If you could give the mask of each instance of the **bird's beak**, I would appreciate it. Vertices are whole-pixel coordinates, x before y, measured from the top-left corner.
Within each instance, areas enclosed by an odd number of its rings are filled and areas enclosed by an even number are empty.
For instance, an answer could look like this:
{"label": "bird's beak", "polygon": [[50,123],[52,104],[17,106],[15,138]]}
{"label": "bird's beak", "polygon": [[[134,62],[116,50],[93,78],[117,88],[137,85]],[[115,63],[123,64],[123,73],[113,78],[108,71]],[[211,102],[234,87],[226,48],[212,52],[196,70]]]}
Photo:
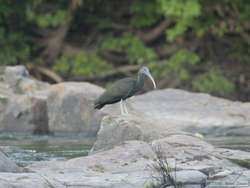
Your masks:
{"label": "bird's beak", "polygon": [[145,72],[146,76],[148,76],[152,82],[154,87],[155,90],[156,88],[156,84],[154,80],[154,79],[150,73],[151,72],[146,72],[146,74]]}

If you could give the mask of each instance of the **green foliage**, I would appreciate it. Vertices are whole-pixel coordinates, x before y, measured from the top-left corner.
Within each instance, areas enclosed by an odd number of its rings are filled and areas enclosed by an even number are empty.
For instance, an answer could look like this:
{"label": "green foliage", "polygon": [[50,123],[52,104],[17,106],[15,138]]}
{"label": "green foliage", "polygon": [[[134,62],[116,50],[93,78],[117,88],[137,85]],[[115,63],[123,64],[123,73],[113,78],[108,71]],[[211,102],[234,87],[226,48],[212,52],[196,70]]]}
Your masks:
{"label": "green foliage", "polygon": [[161,14],[159,13],[158,8],[159,8],[157,2],[153,0],[135,0],[130,9],[134,16],[131,21],[131,25],[137,28],[144,27],[148,27],[155,23],[161,18]]}
{"label": "green foliage", "polygon": [[229,94],[233,92],[235,88],[233,83],[223,76],[222,72],[216,69],[215,70],[211,70],[207,73],[200,76],[200,77],[193,81],[193,88],[198,91],[210,93],[220,95],[225,95]]}
{"label": "green foliage", "polygon": [[165,16],[169,16],[179,18],[191,17],[195,17],[200,15],[200,5],[198,0],[157,0],[160,5],[161,9]]}
{"label": "green foliage", "polygon": [[131,34],[124,34],[122,37],[118,38],[110,37],[104,40],[101,45],[101,49],[104,50],[110,50],[120,52],[122,53],[123,52],[127,54],[129,61],[129,63],[134,64],[140,64],[148,62],[151,62],[155,60],[157,56],[156,55],[153,49],[146,47],[142,41],[137,37],[136,37]]}
{"label": "green foliage", "polygon": [[28,8],[26,12],[28,20],[34,22],[41,28],[56,27],[61,25],[64,24],[67,18],[67,12],[64,10],[57,10],[56,12],[52,13],[39,14],[35,12]]}
{"label": "green foliage", "polygon": [[184,50],[180,50],[177,52],[172,56],[170,58],[168,62],[168,66],[169,72],[176,74],[179,78],[179,79],[184,81],[189,79],[190,75],[188,71],[189,68],[195,65],[199,62],[200,58],[194,53],[188,51],[188,50],[182,49]]}
{"label": "green foliage", "polygon": [[191,78],[190,71],[189,71],[192,66],[195,66],[200,60],[199,55],[198,57],[195,53],[189,52],[189,51],[185,49],[181,49],[173,55],[167,60],[165,60],[162,64],[162,62],[155,66],[154,69],[155,69],[154,73],[159,76],[161,77],[165,77],[178,79],[181,81],[185,81]]}
{"label": "green foliage", "polygon": [[[98,0],[74,0],[70,1],[64,0],[25,0],[21,1],[0,1],[0,65],[21,64],[32,62],[55,70],[63,75],[76,76],[80,75],[89,76],[104,74],[113,68],[127,64],[145,64],[151,67],[153,74],[160,80],[173,80],[175,86],[179,87],[192,88],[198,91],[209,92],[221,95],[234,91],[233,85],[229,80],[225,79],[219,69],[221,63],[230,62],[236,66],[248,66],[250,61],[249,48],[249,33],[250,5],[249,0],[241,0],[235,1],[231,0],[210,1],[206,0],[145,0],[123,1],[112,0],[108,1]],[[201,68],[207,66],[206,62],[210,62],[219,70],[212,70],[192,82],[193,70],[198,63]],[[65,44],[82,48],[83,53],[62,54]],[[62,26],[66,29],[66,35],[62,37],[62,46],[53,40],[53,36],[57,36],[60,44],[62,33],[58,28]],[[115,56],[120,56],[118,61],[108,57],[99,55],[108,52]],[[165,30],[160,27],[164,20],[169,24]],[[60,55],[54,58],[53,51]],[[84,52],[85,48],[92,53]],[[239,79],[234,76],[233,80]],[[226,70],[233,72],[237,70]]]}
{"label": "green foliage", "polygon": [[64,55],[59,58],[55,64],[53,69],[58,72],[62,74],[69,74],[79,76],[91,76],[104,74],[111,69],[111,68],[112,67],[102,60],[95,54],[94,54],[82,52],[75,55]]}
{"label": "green foliage", "polygon": [[[0,49],[1,47],[0,54],[0,65],[5,65],[21,63],[25,63],[29,57],[30,55],[30,48],[29,43],[28,45],[29,40],[24,33],[20,31],[16,31],[13,27],[9,22],[14,22],[15,24],[14,28],[20,29],[23,25],[18,19],[21,19],[23,16],[22,10],[23,6],[26,3],[20,3],[18,7],[16,4],[14,5],[8,1],[2,1],[4,2],[0,2]],[[16,17],[13,16],[14,13]]]}
{"label": "green foliage", "polygon": [[[239,4],[238,6],[243,10],[238,12],[239,14],[239,19],[242,20],[249,20],[250,16],[250,4],[248,0],[239,0],[238,4]],[[233,4],[232,2],[232,6],[236,6]]]}
{"label": "green foliage", "polygon": [[198,0],[157,0],[160,5],[160,7],[159,5],[161,11],[164,16],[169,17],[176,21],[176,23],[174,27],[170,28],[166,31],[168,41],[172,41],[178,36],[179,36],[185,32],[189,26],[193,24],[193,20],[201,14],[201,8],[200,4]]}
{"label": "green foliage", "polygon": [[27,44],[25,38],[22,34],[18,33],[8,33],[4,31],[4,30],[0,28],[0,44],[1,48],[0,53],[0,65],[6,65],[15,64],[18,62],[23,63],[27,62],[27,60],[30,54],[30,48]]}
{"label": "green foliage", "polygon": [[236,40],[232,40],[233,44],[232,48],[227,49],[226,52],[226,56],[233,61],[241,63],[243,66],[243,64],[248,65],[250,64],[250,55],[249,51],[250,47],[248,44],[242,44],[242,41]]}

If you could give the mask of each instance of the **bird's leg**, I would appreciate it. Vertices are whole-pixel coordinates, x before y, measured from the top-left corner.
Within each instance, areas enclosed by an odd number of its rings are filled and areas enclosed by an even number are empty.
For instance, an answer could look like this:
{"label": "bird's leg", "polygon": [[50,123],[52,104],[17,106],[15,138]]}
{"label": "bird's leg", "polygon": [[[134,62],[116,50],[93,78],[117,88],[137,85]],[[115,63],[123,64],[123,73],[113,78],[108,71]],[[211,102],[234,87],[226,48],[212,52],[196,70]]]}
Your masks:
{"label": "bird's leg", "polygon": [[123,100],[121,98],[120,103],[121,116],[122,115],[126,114],[124,113],[123,104]]}
{"label": "bird's leg", "polygon": [[125,99],[123,104],[124,110],[124,111],[127,115],[128,113],[128,109],[127,111],[126,103],[127,103]]}

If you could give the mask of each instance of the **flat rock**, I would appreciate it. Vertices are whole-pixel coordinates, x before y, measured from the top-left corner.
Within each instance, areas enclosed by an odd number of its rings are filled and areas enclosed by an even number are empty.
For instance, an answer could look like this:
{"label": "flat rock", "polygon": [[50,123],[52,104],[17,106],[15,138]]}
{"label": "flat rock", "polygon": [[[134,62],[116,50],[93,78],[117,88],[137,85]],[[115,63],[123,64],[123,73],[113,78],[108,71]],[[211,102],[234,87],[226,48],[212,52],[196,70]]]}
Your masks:
{"label": "flat rock", "polygon": [[206,188],[226,188],[230,187],[234,188],[249,187],[250,177],[250,170],[242,170],[240,171],[231,173],[231,174],[226,176],[222,178],[218,178],[214,180],[209,180]]}
{"label": "flat rock", "polygon": [[[231,162],[227,157],[222,155],[216,148],[202,140],[188,135],[180,135],[172,135],[166,138],[155,140],[152,142],[152,146],[157,155],[163,156],[164,159],[173,159],[169,161],[170,167],[179,170],[192,170],[199,171],[205,174],[210,177],[219,172],[230,170],[231,171],[237,171],[241,169],[239,166]],[[248,152],[248,156],[250,155]]]}
{"label": "flat rock", "polygon": [[[196,132],[215,136],[231,134],[232,135],[234,134],[233,130],[236,129],[236,135],[243,133],[237,130],[240,128],[246,128],[250,126],[250,103],[235,102],[228,100],[212,96],[208,94],[190,92],[177,89],[164,89],[162,90],[157,90],[133,97],[127,100],[128,104],[127,106],[130,114],[138,117],[142,117],[146,122],[153,122],[159,125],[161,124],[166,126],[173,131],[186,131],[195,133]],[[119,108],[119,104],[104,106],[103,112],[110,115],[117,115],[120,113]],[[244,136],[248,133],[244,132]]]}
{"label": "flat rock", "polygon": [[207,176],[201,172],[196,170],[179,170],[181,171],[171,172],[170,175],[174,179],[176,183],[185,185],[200,184],[205,184],[206,180],[207,180]]}
{"label": "flat rock", "polygon": [[182,134],[174,134],[176,135],[171,135],[167,137],[162,139],[154,140],[152,143],[153,149],[154,147],[157,152],[159,150],[163,152],[164,156],[168,158],[174,158],[177,160],[183,162],[181,163],[192,161],[201,161],[205,160],[209,158],[211,153],[214,151],[214,147],[211,145],[200,139],[193,136],[186,135]]}
{"label": "flat rock", "polygon": [[0,173],[0,187],[7,188],[35,188],[46,188],[53,187],[64,188],[67,186],[64,186],[54,181],[52,180],[54,179],[45,179],[47,178],[34,173]]}
{"label": "flat rock", "polygon": [[[145,119],[139,116],[129,115],[123,116],[105,116],[102,121],[100,129],[97,135],[97,140],[92,148],[91,153],[99,150],[106,150],[127,140],[142,140],[148,142],[159,139],[164,138],[170,143],[172,142],[177,146],[179,142],[185,146],[188,144],[190,146],[198,145],[202,146],[208,150],[213,147],[200,139],[196,138],[190,133],[186,133],[182,131],[174,131],[171,123],[170,126],[167,122],[164,124],[160,123],[157,121]],[[188,142],[185,141],[188,140]]]}
{"label": "flat rock", "polygon": [[95,142],[90,152],[93,153],[109,149],[128,140],[142,140],[152,144],[153,147],[156,151],[161,150],[166,158],[174,159],[178,164],[179,168],[189,170],[200,170],[208,175],[220,172],[222,167],[226,170],[231,169],[237,170],[240,169],[229,160],[223,160],[226,159],[232,159],[233,157],[240,159],[245,159],[250,156],[248,152],[238,152],[234,150],[219,149],[214,147],[200,138],[196,137],[192,134],[179,131],[174,132],[173,130],[169,128],[168,124],[162,125],[163,124],[157,125],[158,122],[146,121],[138,116],[106,116],[103,120]]}
{"label": "flat rock", "polygon": [[[235,153],[231,150],[219,149],[206,142],[202,139],[197,137],[190,133],[186,133],[182,131],[176,132],[170,132],[174,131],[167,126],[158,125],[156,121],[154,124],[151,120],[148,122],[138,116],[136,117],[129,115],[124,116],[107,116],[103,119],[101,127],[98,133],[97,139],[90,153],[90,154],[97,153],[104,151],[121,144],[129,140],[139,140],[147,142],[151,145],[154,152],[164,160],[166,159],[172,169],[176,169],[177,171],[193,171],[207,176],[207,178],[216,176],[220,173],[231,172],[238,172],[243,168],[229,159],[238,156],[244,159],[250,156],[248,152],[239,153],[239,151]],[[189,186],[198,186],[194,183],[190,182]]]}
{"label": "flat rock", "polygon": [[151,181],[151,169],[148,167],[152,162],[155,157],[155,155],[151,148],[147,143],[138,141],[130,141],[122,144],[110,150],[94,154],[94,155],[72,159],[65,162],[42,162],[31,165],[27,168],[39,175],[48,179],[52,179],[66,187],[80,187],[111,188],[109,187],[118,188],[143,187],[146,182]]}

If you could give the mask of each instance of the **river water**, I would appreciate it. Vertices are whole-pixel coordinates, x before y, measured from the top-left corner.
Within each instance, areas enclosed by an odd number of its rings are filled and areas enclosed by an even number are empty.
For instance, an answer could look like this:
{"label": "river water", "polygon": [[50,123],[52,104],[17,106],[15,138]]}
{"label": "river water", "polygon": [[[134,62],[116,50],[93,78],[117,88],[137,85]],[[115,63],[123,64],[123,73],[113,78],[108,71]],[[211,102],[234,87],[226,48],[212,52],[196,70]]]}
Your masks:
{"label": "river water", "polygon": [[[41,161],[64,160],[87,155],[91,147],[95,140],[95,138],[86,138],[86,136],[79,134],[74,134],[46,136],[40,136],[12,133],[0,133],[0,149],[6,153],[11,159],[21,166],[25,166],[36,161]],[[250,152],[250,137],[206,137],[205,140],[219,147],[244,150]]]}
{"label": "river water", "polygon": [[12,133],[0,133],[0,149],[10,157],[13,160],[21,166],[25,166],[35,161],[44,161],[59,160],[63,160],[81,156],[86,156],[92,145],[94,141],[94,138],[86,138],[86,136],[79,134],[70,134],[64,135],[62,134],[50,136],[40,136]]}

